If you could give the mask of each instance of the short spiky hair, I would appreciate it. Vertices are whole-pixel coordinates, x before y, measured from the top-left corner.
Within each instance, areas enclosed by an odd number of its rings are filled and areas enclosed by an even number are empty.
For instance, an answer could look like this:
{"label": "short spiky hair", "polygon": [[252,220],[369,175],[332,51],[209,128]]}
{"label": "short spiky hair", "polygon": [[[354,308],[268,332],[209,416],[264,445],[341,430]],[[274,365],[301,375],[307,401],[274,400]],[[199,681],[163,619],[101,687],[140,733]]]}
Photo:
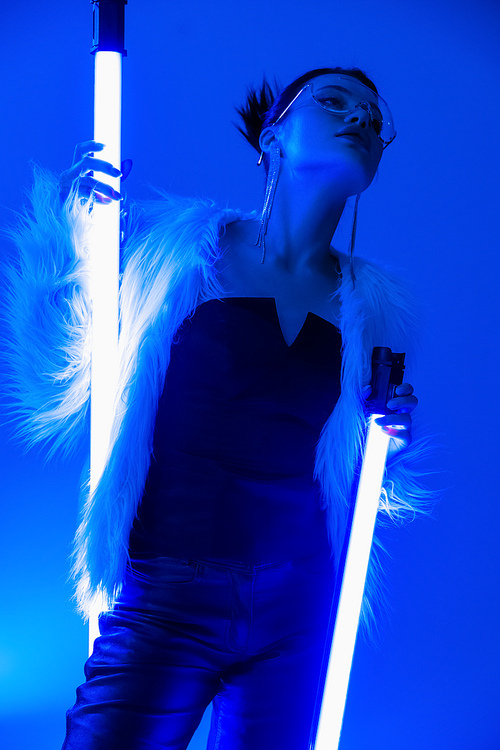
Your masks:
{"label": "short spiky hair", "polygon": [[250,87],[244,104],[236,110],[242,121],[242,125],[235,125],[249,143],[260,153],[259,141],[260,135],[263,129],[274,122],[290,103],[304,85],[310,80],[318,76],[328,74],[338,74],[349,75],[354,77],[377,93],[377,89],[374,83],[361,69],[354,67],[348,68],[335,67],[315,69],[307,72],[295,80],[283,89],[275,79],[274,86],[271,86],[264,76],[262,86],[255,88]]}

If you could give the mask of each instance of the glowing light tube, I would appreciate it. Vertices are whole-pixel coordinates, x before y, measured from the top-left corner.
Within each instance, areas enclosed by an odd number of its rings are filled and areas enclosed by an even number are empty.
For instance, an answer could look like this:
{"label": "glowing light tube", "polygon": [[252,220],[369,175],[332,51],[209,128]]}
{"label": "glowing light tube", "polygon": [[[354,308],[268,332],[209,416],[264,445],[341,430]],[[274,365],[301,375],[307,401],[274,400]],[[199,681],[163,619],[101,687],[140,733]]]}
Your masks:
{"label": "glowing light tube", "polygon": [[[90,490],[94,491],[102,474],[105,465],[111,430],[118,369],[118,293],[120,226],[120,204],[116,201],[106,204],[95,201],[92,212],[92,224],[90,242],[90,291],[92,303],[91,417]],[[98,153],[99,157],[119,167],[121,150],[121,100],[122,56],[119,52],[97,51],[95,57],[94,140],[105,144],[105,149]],[[89,647],[92,651],[93,641],[98,634],[97,615],[102,607],[96,602],[95,613],[90,617],[89,630]],[[112,185],[115,190],[120,191],[120,178],[115,178],[96,172],[94,178]]]}
{"label": "glowing light tube", "polygon": [[315,744],[309,746],[315,750],[335,750],[339,744],[348,686],[366,577],[387,453],[390,438],[374,421],[379,415],[371,415],[353,518],[338,606]]}

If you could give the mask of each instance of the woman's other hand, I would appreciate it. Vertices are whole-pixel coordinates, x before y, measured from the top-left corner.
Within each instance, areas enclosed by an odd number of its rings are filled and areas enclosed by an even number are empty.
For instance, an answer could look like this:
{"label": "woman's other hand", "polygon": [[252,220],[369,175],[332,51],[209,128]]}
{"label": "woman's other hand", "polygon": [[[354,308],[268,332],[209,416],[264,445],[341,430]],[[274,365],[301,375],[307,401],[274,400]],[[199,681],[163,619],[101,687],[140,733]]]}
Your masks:
{"label": "woman's other hand", "polygon": [[[409,447],[411,440],[411,413],[418,404],[418,399],[413,394],[413,386],[408,383],[404,383],[401,385],[396,386],[396,396],[386,403],[388,408],[397,410],[394,414],[387,414],[383,417],[379,417],[374,421],[381,426],[383,431],[392,438],[389,442],[389,449],[388,456],[393,455],[399,451]],[[372,388],[368,385],[363,388],[363,396],[366,400],[370,394]]]}
{"label": "woman's other hand", "polygon": [[395,397],[388,401],[387,408],[395,410],[395,413],[376,418],[375,422],[381,426],[383,431],[391,437],[388,456],[406,448],[411,444],[412,438],[411,430],[412,424],[411,414],[418,404],[418,400],[413,394],[414,389],[412,385],[408,383],[404,383],[396,387],[395,392]]}
{"label": "woman's other hand", "polygon": [[61,200],[64,202],[73,190],[79,198],[88,199],[92,193],[98,202],[109,203],[113,200],[121,200],[121,194],[106,183],[96,180],[93,176],[95,170],[115,178],[121,175],[122,181],[129,175],[133,162],[129,159],[123,161],[121,165],[121,171],[110,163],[96,157],[95,153],[101,151],[105,145],[92,140],[76,144],[72,166],[61,174],[59,179]]}

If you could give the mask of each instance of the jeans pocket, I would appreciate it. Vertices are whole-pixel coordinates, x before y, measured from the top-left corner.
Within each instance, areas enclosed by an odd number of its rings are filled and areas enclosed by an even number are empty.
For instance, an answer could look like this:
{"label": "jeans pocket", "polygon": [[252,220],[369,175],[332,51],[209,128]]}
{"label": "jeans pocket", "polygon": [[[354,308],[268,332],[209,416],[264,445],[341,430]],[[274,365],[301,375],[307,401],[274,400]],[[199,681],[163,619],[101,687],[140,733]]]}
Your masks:
{"label": "jeans pocket", "polygon": [[192,583],[198,578],[200,570],[200,564],[194,561],[169,557],[158,557],[149,559],[132,558],[127,568],[127,574],[135,581],[162,588]]}

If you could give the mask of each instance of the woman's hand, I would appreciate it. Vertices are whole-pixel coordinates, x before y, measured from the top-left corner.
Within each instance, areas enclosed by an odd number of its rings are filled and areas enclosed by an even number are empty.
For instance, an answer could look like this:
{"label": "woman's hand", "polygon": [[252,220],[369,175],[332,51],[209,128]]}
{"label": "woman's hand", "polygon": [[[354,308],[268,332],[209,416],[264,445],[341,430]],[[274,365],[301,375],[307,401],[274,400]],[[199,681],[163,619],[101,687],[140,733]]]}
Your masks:
{"label": "woman's hand", "polygon": [[98,202],[105,203],[121,199],[121,194],[105,183],[94,179],[93,174],[95,170],[115,178],[121,175],[123,181],[131,171],[132,161],[128,159],[122,162],[121,171],[108,162],[95,157],[95,152],[101,151],[105,146],[95,141],[87,141],[79,144],[75,147],[73,162],[71,167],[60,175],[60,196],[63,203],[73,190],[79,198],[88,199],[92,193]]}
{"label": "woman's hand", "polygon": [[413,394],[413,387],[408,383],[404,383],[396,387],[395,391],[396,395],[393,399],[389,400],[387,404],[388,408],[396,410],[396,413],[377,418],[375,422],[382,426],[382,430],[392,438],[389,443],[389,450],[388,455],[394,454],[410,445],[412,440],[411,429],[412,425],[411,412],[415,409],[418,404],[418,400]]}

